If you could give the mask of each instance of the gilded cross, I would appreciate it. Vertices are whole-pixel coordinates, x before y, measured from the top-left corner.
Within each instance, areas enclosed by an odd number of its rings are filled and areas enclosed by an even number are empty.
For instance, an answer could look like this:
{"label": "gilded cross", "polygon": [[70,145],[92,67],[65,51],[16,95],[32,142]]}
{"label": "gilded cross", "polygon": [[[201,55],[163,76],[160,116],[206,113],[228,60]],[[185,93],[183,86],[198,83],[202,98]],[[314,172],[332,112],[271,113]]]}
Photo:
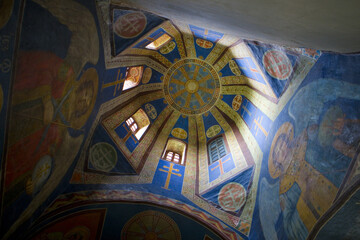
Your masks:
{"label": "gilded cross", "polygon": [[245,103],[247,104],[242,105],[242,108],[244,111],[242,115],[243,118],[245,116],[243,115],[246,111],[250,117],[251,116],[251,112],[247,109],[247,106],[248,102]]}
{"label": "gilded cross", "polygon": [[266,137],[268,136],[268,132],[266,131],[262,125],[263,116],[261,116],[254,120],[254,122],[257,127],[255,135],[257,136],[258,131],[259,129],[263,132]]}
{"label": "gilded cross", "polygon": [[[179,173],[175,173],[181,171],[178,169],[174,169],[174,163],[170,163],[170,166],[169,167],[164,165],[164,166],[162,167],[166,169],[161,169],[160,167],[159,171],[160,171],[168,173],[167,176],[164,187],[161,188],[163,188],[169,190],[169,182],[170,184],[171,175],[175,175],[180,177],[183,176]],[[169,170],[164,170],[167,169]]]}
{"label": "gilded cross", "polygon": [[210,170],[212,171],[217,168],[219,167],[220,169],[220,174],[221,176],[224,172],[223,168],[223,164],[229,161],[230,159],[229,155],[228,157],[225,161],[225,159],[221,159],[218,161],[219,163],[220,164]]}
{"label": "gilded cross", "polygon": [[115,86],[113,96],[115,96],[118,90],[119,92],[121,84],[122,83],[124,82],[125,78],[122,78],[123,74],[120,74],[120,70],[119,68],[117,75],[117,79],[116,77],[115,81],[105,84],[103,84],[102,89],[110,87]]}

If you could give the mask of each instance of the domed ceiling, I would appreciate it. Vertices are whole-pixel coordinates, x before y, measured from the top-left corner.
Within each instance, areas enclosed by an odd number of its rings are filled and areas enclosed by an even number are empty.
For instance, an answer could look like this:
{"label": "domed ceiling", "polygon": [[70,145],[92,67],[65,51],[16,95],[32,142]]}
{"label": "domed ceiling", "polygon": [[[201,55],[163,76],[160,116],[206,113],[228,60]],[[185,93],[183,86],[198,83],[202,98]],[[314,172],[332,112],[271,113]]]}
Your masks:
{"label": "domed ceiling", "polygon": [[6,0],[0,9],[7,14],[0,22],[1,63],[0,108],[1,112],[2,182],[1,234],[6,239],[234,239],[326,239],[336,236],[353,238],[358,235],[349,222],[356,221],[356,213],[359,209],[359,165],[360,115],[359,54],[343,55],[305,48],[292,48],[245,40],[208,29],[162,18],[154,14],[107,1],[43,0],[21,1]]}

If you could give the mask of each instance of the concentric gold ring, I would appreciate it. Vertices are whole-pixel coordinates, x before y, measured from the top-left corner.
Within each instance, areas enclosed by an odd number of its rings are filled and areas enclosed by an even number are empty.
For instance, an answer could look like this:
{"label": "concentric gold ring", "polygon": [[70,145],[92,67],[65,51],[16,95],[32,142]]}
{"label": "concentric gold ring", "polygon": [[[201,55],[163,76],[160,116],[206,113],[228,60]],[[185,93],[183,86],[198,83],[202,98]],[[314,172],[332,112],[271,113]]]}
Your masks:
{"label": "concentric gold ring", "polygon": [[164,90],[165,98],[169,105],[183,114],[188,115],[202,114],[203,113],[210,110],[215,104],[219,98],[220,94],[220,80],[218,75],[214,68],[211,65],[204,61],[199,59],[182,59],[171,66],[167,71],[164,77]]}

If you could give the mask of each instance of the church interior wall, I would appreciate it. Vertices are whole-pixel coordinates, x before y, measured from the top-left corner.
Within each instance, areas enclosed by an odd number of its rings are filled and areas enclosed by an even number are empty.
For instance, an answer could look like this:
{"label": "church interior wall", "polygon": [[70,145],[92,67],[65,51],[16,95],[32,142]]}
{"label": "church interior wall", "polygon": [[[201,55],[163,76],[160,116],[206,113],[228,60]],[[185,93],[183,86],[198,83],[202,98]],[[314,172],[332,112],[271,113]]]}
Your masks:
{"label": "church interior wall", "polygon": [[[5,0],[0,5],[0,90],[1,236],[5,239],[66,239],[77,236],[86,239],[132,239],[155,236],[167,239],[318,239],[340,238],[356,239],[358,232],[360,165],[360,54],[346,54],[324,51],[328,45],[319,50],[294,46],[288,42],[290,47],[240,38],[230,26],[209,28],[207,24],[181,23],[178,18],[167,19],[169,12],[160,16],[148,11],[150,7],[142,1],[122,2],[71,0]],[[122,90],[128,71],[131,66],[144,66],[137,86]],[[146,48],[165,33],[171,37],[158,49]],[[139,129],[148,126],[140,137],[127,121],[132,115]],[[182,163],[166,155],[168,150],[185,158]],[[332,50],[347,51],[352,49],[335,46]],[[168,147],[172,139],[180,144]],[[144,4],[142,9],[133,8],[138,4]],[[320,46],[315,42],[306,46]],[[274,36],[268,42],[277,42]]]}

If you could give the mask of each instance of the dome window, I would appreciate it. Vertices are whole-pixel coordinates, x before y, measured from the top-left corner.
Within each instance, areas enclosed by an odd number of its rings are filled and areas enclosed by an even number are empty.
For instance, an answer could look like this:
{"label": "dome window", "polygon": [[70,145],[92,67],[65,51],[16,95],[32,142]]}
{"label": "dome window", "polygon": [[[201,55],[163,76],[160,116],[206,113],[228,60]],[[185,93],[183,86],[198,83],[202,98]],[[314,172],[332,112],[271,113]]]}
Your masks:
{"label": "dome window", "polygon": [[185,163],[185,159],[186,143],[176,139],[170,138],[167,143],[164,153],[162,158],[165,160],[176,163],[177,164],[184,165]]}
{"label": "dome window", "polygon": [[123,91],[128,89],[136,87],[140,83],[142,76],[144,67],[142,66],[138,66],[134,67],[128,67],[126,72],[125,79],[123,87]]}
{"label": "dome window", "polygon": [[170,41],[171,41],[172,37],[165,33],[161,33],[163,34],[158,37],[159,38],[153,39],[151,40],[153,41],[144,47],[151,50],[157,50],[163,46]]}
{"label": "dome window", "polygon": [[[125,121],[128,128],[132,134],[134,134],[137,140],[140,140],[143,135],[149,126],[150,125],[150,121],[144,110],[140,108],[139,110]],[[126,139],[129,137],[125,137]]]}
{"label": "dome window", "polygon": [[210,165],[225,156],[227,153],[223,137],[221,136],[211,141],[208,145],[208,151],[210,163]]}

